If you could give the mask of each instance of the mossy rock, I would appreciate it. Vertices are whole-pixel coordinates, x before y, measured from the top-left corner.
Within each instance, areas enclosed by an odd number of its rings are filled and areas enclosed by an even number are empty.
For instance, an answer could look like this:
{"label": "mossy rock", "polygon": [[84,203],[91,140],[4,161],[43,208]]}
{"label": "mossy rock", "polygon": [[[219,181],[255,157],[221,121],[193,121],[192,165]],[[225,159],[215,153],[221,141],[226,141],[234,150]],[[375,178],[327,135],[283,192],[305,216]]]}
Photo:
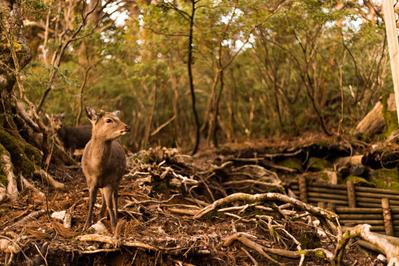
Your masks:
{"label": "mossy rock", "polygon": [[292,169],[294,169],[300,172],[303,172],[304,169],[303,168],[302,161],[296,158],[289,158],[282,160],[277,163],[278,165]]}
{"label": "mossy rock", "polygon": [[371,182],[362,177],[350,175],[346,178],[347,181],[351,181],[355,184],[365,186],[374,187],[374,184]]}
{"label": "mossy rock", "polygon": [[377,188],[382,188],[399,190],[399,173],[397,168],[389,169],[388,169],[382,168],[384,169],[379,169],[371,171],[369,181],[374,184]]}
{"label": "mossy rock", "polygon": [[307,165],[307,169],[313,171],[321,171],[327,168],[331,168],[331,164],[326,160],[321,158],[313,157],[311,157],[308,161]]}

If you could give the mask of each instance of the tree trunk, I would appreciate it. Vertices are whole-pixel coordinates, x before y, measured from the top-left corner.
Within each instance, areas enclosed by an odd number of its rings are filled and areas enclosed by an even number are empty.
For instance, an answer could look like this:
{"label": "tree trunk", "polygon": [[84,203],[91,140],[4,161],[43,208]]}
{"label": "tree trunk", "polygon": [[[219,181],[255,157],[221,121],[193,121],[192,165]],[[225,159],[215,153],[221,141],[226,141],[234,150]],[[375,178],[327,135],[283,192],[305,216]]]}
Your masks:
{"label": "tree trunk", "polygon": [[366,137],[372,137],[378,134],[383,132],[384,128],[389,127],[388,123],[391,121],[384,121],[386,120],[390,120],[388,117],[390,112],[396,112],[395,102],[395,98],[392,92],[387,99],[382,99],[382,102],[378,101],[373,108],[357,125],[355,131],[355,135],[362,135]]}
{"label": "tree trunk", "polygon": [[[48,129],[38,115],[32,104],[25,98],[23,85],[19,77],[20,70],[28,64],[31,58],[27,42],[23,35],[22,16],[19,1],[5,0],[0,0],[0,63],[3,67],[0,68],[0,113],[0,159],[0,186],[7,187],[7,193],[3,200],[8,197],[12,200],[16,200],[21,181],[19,177],[31,177],[40,176],[45,173],[42,168],[43,162],[47,155],[41,151],[49,151],[49,136]],[[57,146],[52,153],[54,158],[58,156],[60,150]],[[20,94],[11,93],[16,84]],[[24,109],[29,107],[29,112]]]}

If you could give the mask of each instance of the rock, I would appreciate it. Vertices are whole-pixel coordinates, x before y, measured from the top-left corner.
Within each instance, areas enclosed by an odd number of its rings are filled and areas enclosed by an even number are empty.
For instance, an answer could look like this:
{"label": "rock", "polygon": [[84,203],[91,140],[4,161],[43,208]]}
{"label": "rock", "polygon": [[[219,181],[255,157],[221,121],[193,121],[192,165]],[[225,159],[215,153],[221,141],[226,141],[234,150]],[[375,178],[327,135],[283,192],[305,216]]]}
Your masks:
{"label": "rock", "polygon": [[65,216],[66,212],[66,210],[61,211],[54,212],[51,214],[51,218],[57,219],[63,221],[64,221]]}

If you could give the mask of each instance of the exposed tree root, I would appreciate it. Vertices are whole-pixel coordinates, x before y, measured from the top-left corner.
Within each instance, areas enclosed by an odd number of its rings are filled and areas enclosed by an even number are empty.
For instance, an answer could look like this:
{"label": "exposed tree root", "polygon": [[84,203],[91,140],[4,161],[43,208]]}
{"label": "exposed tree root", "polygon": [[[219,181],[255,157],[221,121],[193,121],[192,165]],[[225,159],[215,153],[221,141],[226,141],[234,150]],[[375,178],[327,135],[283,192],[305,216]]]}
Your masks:
{"label": "exposed tree root", "polygon": [[340,235],[337,246],[335,252],[335,262],[340,265],[345,248],[350,239],[354,238],[359,237],[373,245],[379,250],[383,251],[387,258],[389,266],[399,266],[399,246],[397,241],[393,244],[392,237],[388,237],[383,235],[371,232],[370,231],[371,226],[367,224],[362,224],[351,228],[346,229],[344,233]]}
{"label": "exposed tree root", "polygon": [[21,179],[22,183],[26,188],[30,190],[35,194],[38,199],[42,199],[42,201],[45,197],[45,194],[41,191],[29,181],[25,178],[22,175]]}
{"label": "exposed tree root", "polygon": [[151,245],[149,245],[139,241],[131,241],[120,239],[110,236],[95,234],[88,234],[84,235],[81,235],[76,237],[77,240],[87,242],[98,242],[110,244],[115,247],[125,246],[128,247],[142,248],[148,250],[155,251],[159,250],[158,248]]}
{"label": "exposed tree root", "polygon": [[[320,218],[335,222],[338,217],[335,213],[318,207],[313,206],[296,199],[283,194],[275,193],[254,194],[254,195],[243,193],[236,193],[227,196],[227,197],[219,199],[214,202],[201,210],[194,216],[195,219],[199,219],[216,209],[226,204],[231,203],[237,201],[243,201],[247,203],[250,203],[266,201],[278,201],[292,204],[296,208],[306,211],[319,218]],[[336,227],[330,222],[326,221],[328,226],[333,232],[337,231]]]}
{"label": "exposed tree root", "polygon": [[281,265],[278,261],[269,256],[267,253],[293,259],[297,259],[303,257],[301,256],[315,255],[318,257],[323,258],[327,260],[332,262],[335,256],[329,251],[325,249],[321,248],[312,249],[304,250],[292,251],[284,249],[274,248],[268,248],[253,241],[249,238],[255,239],[257,238],[253,236],[245,233],[239,232],[241,233],[236,233],[224,239],[223,246],[230,246],[234,241],[238,241],[245,245],[245,246],[254,250],[260,254],[276,264]]}
{"label": "exposed tree root", "polygon": [[52,176],[42,169],[37,169],[35,172],[35,174],[39,175],[43,180],[54,188],[58,190],[65,190],[65,185],[62,183],[54,179]]}
{"label": "exposed tree root", "polygon": [[3,150],[0,155],[0,170],[7,178],[7,190],[6,190],[8,198],[15,201],[18,196],[17,179],[14,173],[13,165],[9,154],[4,148],[5,147],[1,146],[0,149],[4,149]]}

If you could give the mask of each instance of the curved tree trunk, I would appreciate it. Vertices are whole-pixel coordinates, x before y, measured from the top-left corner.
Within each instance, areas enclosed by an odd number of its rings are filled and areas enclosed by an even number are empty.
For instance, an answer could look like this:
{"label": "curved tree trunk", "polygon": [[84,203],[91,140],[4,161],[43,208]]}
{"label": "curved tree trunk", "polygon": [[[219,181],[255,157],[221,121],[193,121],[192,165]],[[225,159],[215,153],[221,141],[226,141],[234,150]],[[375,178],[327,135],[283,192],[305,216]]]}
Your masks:
{"label": "curved tree trunk", "polygon": [[[45,179],[50,185],[53,178],[42,169],[44,160],[48,155],[51,152],[53,158],[61,158],[62,161],[71,161],[62,149],[57,146],[52,145],[53,149],[49,149],[50,145],[50,131],[43,121],[37,114],[35,109],[32,104],[28,101],[24,95],[23,85],[20,80],[20,72],[30,61],[31,57],[27,42],[23,35],[22,16],[19,1],[7,0],[0,0],[0,103],[0,191],[3,191],[0,196],[2,200],[9,198],[13,200],[17,198],[18,192],[22,187],[20,177],[28,178],[35,177],[42,177],[46,175]],[[63,184],[56,183],[59,189],[63,189]],[[12,91],[18,89],[18,94]],[[1,188],[7,187],[6,191]]]}

